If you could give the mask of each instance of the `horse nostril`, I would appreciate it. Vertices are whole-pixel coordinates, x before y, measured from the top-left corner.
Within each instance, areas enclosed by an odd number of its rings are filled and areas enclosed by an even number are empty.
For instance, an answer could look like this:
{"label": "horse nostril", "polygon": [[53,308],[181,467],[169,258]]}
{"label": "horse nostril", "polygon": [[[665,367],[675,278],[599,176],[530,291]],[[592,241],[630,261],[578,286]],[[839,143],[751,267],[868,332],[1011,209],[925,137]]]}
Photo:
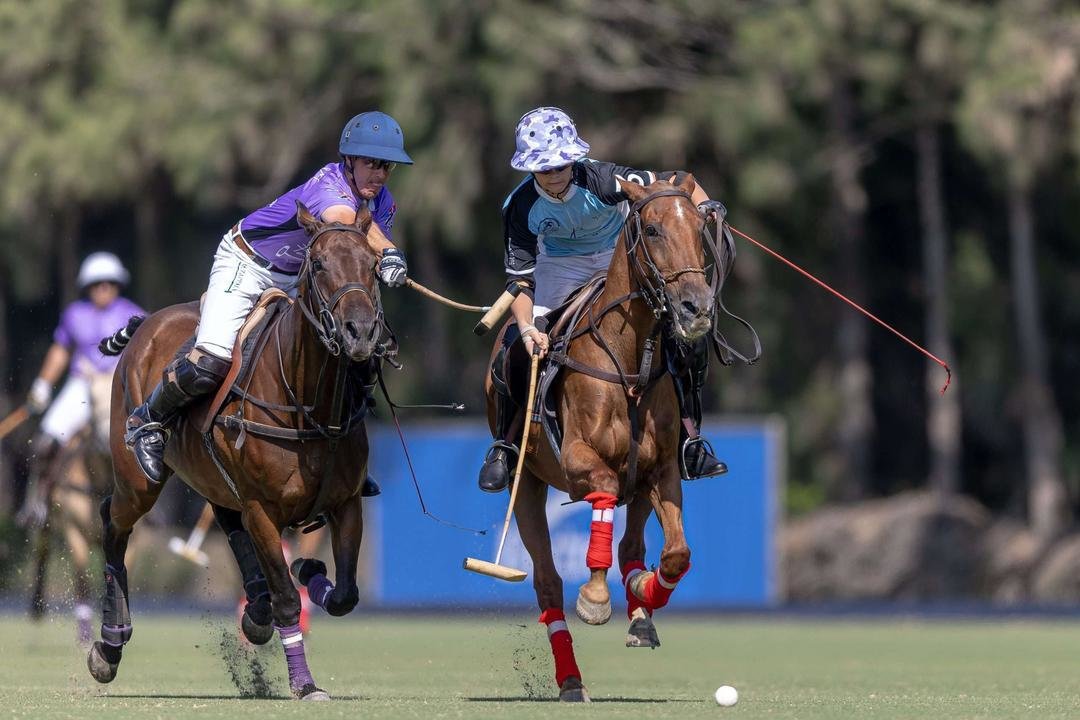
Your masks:
{"label": "horse nostril", "polygon": [[346,321],[345,326],[346,331],[351,338],[356,339],[359,337],[359,333],[357,327],[355,323],[351,321]]}
{"label": "horse nostril", "polygon": [[693,302],[689,300],[683,300],[682,305],[684,309],[689,315],[694,316],[698,315],[699,311],[697,305]]}

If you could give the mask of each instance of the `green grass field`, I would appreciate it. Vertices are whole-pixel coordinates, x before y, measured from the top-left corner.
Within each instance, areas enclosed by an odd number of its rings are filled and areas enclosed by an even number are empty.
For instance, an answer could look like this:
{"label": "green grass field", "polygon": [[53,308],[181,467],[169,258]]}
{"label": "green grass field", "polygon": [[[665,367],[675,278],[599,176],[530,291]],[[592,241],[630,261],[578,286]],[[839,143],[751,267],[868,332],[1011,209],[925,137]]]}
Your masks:
{"label": "green grass field", "polygon": [[[1080,622],[912,622],[889,620],[867,622],[657,617],[663,647],[655,651],[623,648],[624,622],[591,629],[571,621],[578,658],[594,701],[591,706],[556,705],[548,645],[542,627],[527,617],[316,617],[308,642],[308,659],[317,681],[336,699],[317,708],[288,699],[283,658],[277,640],[253,656],[237,644],[230,619],[135,615],[135,633],[115,682],[98,686],[85,671],[85,653],[74,645],[72,622],[61,616],[36,626],[14,616],[0,618],[3,715],[16,718],[276,718],[280,717],[361,718],[547,718],[553,716],[604,718],[936,718],[1080,718]],[[741,700],[734,708],[718,708],[711,695],[721,683],[737,686]],[[261,688],[272,692],[273,699],[245,699],[260,684],[251,678],[251,657],[268,669]],[[224,656],[231,656],[235,684]]]}

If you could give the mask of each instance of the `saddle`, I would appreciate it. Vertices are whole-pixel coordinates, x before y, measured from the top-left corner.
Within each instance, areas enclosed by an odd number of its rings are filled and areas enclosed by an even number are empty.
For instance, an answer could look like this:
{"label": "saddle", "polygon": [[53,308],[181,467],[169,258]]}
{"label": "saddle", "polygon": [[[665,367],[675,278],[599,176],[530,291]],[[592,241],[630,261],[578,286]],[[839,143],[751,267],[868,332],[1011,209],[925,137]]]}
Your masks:
{"label": "saddle", "polygon": [[[209,432],[217,415],[229,396],[235,390],[242,395],[240,387],[248,379],[253,359],[259,355],[270,336],[266,331],[271,325],[271,321],[287,308],[293,301],[281,289],[271,288],[262,294],[240,329],[234,347],[230,369],[218,391],[209,403],[199,403],[190,410],[189,419],[204,434]],[[187,354],[193,349],[196,338],[196,332],[181,347],[177,354]]]}
{"label": "saddle", "polygon": [[[563,356],[568,349],[572,331],[577,327],[582,317],[602,294],[606,283],[606,272],[599,272],[570,294],[566,301],[536,320],[541,330],[545,328],[550,340],[549,354],[541,364],[533,408],[526,408],[533,418],[539,417],[541,425],[555,454],[557,460],[561,460],[561,445],[563,434],[558,418],[557,403],[557,393],[552,392],[563,365],[550,360],[558,349]],[[525,405],[528,378],[508,366],[506,375],[511,395],[519,405]],[[506,364],[524,367],[515,357],[521,353],[508,353]],[[527,453],[534,455],[537,451],[537,445],[531,437]]]}

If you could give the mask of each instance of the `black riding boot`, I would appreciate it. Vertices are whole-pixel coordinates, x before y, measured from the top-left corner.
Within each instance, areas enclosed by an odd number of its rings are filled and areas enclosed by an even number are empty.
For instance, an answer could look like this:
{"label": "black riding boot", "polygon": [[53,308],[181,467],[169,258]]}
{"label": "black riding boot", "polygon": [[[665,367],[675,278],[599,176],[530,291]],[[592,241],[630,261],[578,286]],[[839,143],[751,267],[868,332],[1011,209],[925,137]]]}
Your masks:
{"label": "black riding boot", "polygon": [[159,483],[167,477],[168,471],[163,458],[166,442],[171,432],[167,426],[179,415],[181,411],[200,397],[217,391],[229,369],[229,362],[207,354],[200,354],[196,364],[186,356],[174,359],[165,369],[162,380],[154,389],[145,403],[135,409],[127,421],[126,445],[133,451],[137,463],[150,482]]}
{"label": "black riding boot", "polygon": [[511,481],[511,466],[517,462],[518,447],[507,439],[511,432],[518,409],[511,396],[505,380],[502,375],[505,351],[498,354],[492,367],[492,379],[496,394],[496,419],[494,436],[495,440],[487,454],[480,472],[478,483],[481,490],[491,493],[497,493],[506,489]]}
{"label": "black riding boot", "polygon": [[[707,342],[703,339],[697,342],[690,351],[687,365],[682,372],[673,373],[674,384],[680,407],[680,415],[683,421],[680,425],[680,468],[684,479],[692,480],[721,475],[727,472],[727,465],[715,457],[710,443],[700,435],[702,412],[702,392],[708,373],[709,351]],[[686,425],[687,419],[692,423],[697,435],[691,438]]]}

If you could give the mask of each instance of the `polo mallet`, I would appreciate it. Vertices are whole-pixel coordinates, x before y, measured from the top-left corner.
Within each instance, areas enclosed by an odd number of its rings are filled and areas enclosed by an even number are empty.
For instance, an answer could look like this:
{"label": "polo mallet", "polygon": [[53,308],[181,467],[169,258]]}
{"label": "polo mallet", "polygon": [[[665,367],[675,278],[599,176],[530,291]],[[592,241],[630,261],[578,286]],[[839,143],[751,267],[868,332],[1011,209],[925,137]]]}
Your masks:
{"label": "polo mallet", "polygon": [[498,323],[505,314],[514,300],[521,291],[522,287],[520,283],[516,283],[499,297],[492,306],[479,306],[464,304],[445,297],[431,290],[407,277],[406,286],[440,303],[452,308],[469,312],[479,312],[485,314],[474,328],[474,334],[483,335]]}
{"label": "polo mallet", "polygon": [[22,405],[13,411],[0,422],[0,439],[4,438],[29,418],[30,414],[29,410],[26,405]]}
{"label": "polo mallet", "polygon": [[525,571],[504,566],[500,563],[515,503],[525,459],[531,419],[527,416],[532,410],[535,394],[539,362],[539,355],[534,345],[534,353],[531,359],[530,380],[527,404],[525,408],[526,415],[510,499],[494,563],[468,557],[463,560],[463,569],[511,582],[521,582],[528,576]]}
{"label": "polo mallet", "polygon": [[174,535],[169,542],[169,549],[174,553],[198,565],[208,566],[209,558],[200,548],[215,517],[211,505],[207,502],[197,522],[186,541]]}

